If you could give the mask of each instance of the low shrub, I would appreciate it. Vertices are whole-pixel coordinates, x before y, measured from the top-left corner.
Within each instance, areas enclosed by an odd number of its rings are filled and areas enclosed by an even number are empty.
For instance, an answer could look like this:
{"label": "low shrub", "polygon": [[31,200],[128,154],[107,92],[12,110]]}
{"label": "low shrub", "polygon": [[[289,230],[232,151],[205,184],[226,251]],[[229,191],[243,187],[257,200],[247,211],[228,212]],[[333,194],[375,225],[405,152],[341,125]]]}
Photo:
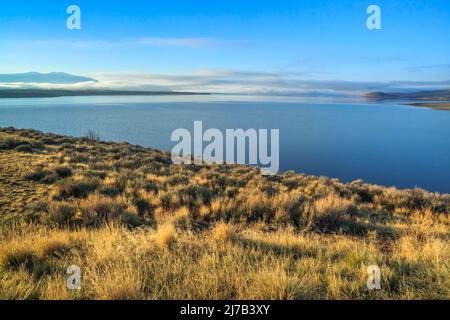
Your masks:
{"label": "low shrub", "polygon": [[25,174],[24,177],[25,179],[48,184],[54,183],[59,178],[57,174],[53,171],[49,169],[40,167],[39,167],[32,169],[30,172]]}
{"label": "low shrub", "polygon": [[15,147],[14,150],[20,152],[32,152],[33,150],[33,148],[31,144],[27,143],[23,144],[21,144]]}
{"label": "low shrub", "polygon": [[64,240],[58,239],[51,239],[45,241],[39,245],[39,253],[41,257],[46,258],[53,258],[60,259],[64,257],[69,254],[72,247],[69,242]]}
{"label": "low shrub", "polygon": [[47,223],[51,225],[66,226],[72,224],[75,217],[77,211],[76,206],[70,203],[64,202],[50,202],[48,205],[48,213],[46,219]]}
{"label": "low shrub", "polygon": [[16,248],[18,249],[8,251],[3,254],[1,258],[1,263],[3,268],[16,271],[22,268],[28,271],[32,271],[34,266],[35,261],[37,261],[38,257],[32,250],[21,248]]}
{"label": "low shrub", "polygon": [[312,228],[324,232],[336,230],[340,227],[345,225],[349,222],[351,215],[355,210],[354,204],[349,200],[342,198],[335,194],[329,194],[329,195],[314,201],[305,204],[302,209],[300,223],[303,228],[308,229]]}
{"label": "low shrub", "polygon": [[66,178],[72,176],[73,171],[72,170],[70,167],[64,166],[58,166],[60,167],[55,167],[54,170],[57,175],[62,178]]}
{"label": "low shrub", "polygon": [[111,197],[119,195],[121,192],[121,191],[117,186],[111,185],[102,185],[98,190],[99,193],[106,196],[111,196]]}
{"label": "low shrub", "polygon": [[13,271],[25,270],[27,273],[40,277],[50,271],[50,267],[48,263],[37,254],[37,253],[30,249],[24,248],[18,247],[20,248],[6,248],[6,250],[2,252],[0,259],[0,263],[3,269]]}
{"label": "low shrub", "polygon": [[125,215],[127,205],[120,200],[106,197],[96,194],[92,194],[86,199],[80,202],[80,217],[84,225],[89,226],[97,226],[103,223],[109,222],[118,221]]}
{"label": "low shrub", "polygon": [[92,193],[100,186],[100,182],[98,178],[84,178],[80,180],[76,180],[72,178],[68,178],[58,183],[55,198],[67,199],[71,197],[78,198],[85,198]]}

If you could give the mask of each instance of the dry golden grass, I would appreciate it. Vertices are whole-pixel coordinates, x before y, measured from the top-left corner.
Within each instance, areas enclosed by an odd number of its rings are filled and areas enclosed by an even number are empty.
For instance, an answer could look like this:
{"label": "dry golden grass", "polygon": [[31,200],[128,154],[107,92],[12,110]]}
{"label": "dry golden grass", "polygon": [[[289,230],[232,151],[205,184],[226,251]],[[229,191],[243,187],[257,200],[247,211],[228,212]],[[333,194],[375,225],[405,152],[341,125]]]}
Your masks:
{"label": "dry golden grass", "polygon": [[349,199],[344,199],[333,193],[326,196],[306,205],[303,211],[303,218],[302,216],[303,223],[306,229],[313,228],[317,228],[324,231],[335,229],[349,222],[350,218],[351,210],[353,204]]}
{"label": "dry golden grass", "polygon": [[162,246],[167,246],[173,243],[176,239],[177,233],[175,228],[173,224],[171,223],[166,223],[159,227],[155,236],[156,241]]}
{"label": "dry golden grass", "polygon": [[[14,252],[18,257],[24,253],[17,248],[27,248],[26,254],[40,260],[41,264],[47,266],[48,271],[40,274],[24,265],[11,269],[2,264],[0,298],[80,299],[296,299],[368,299],[399,298],[404,299],[449,298],[449,248],[445,241],[433,238],[428,239],[417,248],[416,240],[408,236],[403,236],[392,243],[392,251],[387,252],[374,241],[363,241],[340,235],[299,234],[289,227],[270,232],[262,231],[257,227],[244,229],[237,233],[234,241],[228,241],[225,247],[216,242],[218,229],[221,240],[229,239],[229,231],[235,228],[221,223],[213,232],[195,235],[188,231],[179,232],[176,243],[172,241],[175,233],[174,227],[165,225],[157,230],[128,230],[118,225],[97,229],[72,231],[57,229],[45,229],[32,233],[32,227],[22,226],[24,234],[20,243],[13,234],[7,235],[1,250],[2,257],[7,252]],[[82,290],[72,291],[65,288],[65,269],[72,264],[80,266],[82,273]],[[378,264],[382,271],[382,290],[372,292],[366,288],[366,267],[372,264]],[[72,249],[61,255],[43,254],[45,248],[60,248],[55,239],[60,239]]]}
{"label": "dry golden grass", "polygon": [[[0,299],[450,299],[450,196],[430,193],[420,189],[400,190],[365,184],[361,181],[345,184],[333,179],[313,177],[288,172],[272,177],[262,177],[256,168],[237,166],[172,166],[167,154],[124,144],[107,143],[45,134],[29,130],[0,129]],[[375,264],[381,268],[382,290],[367,290],[367,266]],[[66,269],[71,265],[79,265],[82,275],[81,290],[68,290]],[[17,143],[26,146],[15,150]]]}
{"label": "dry golden grass", "polygon": [[212,231],[213,237],[215,239],[224,242],[228,242],[234,239],[236,235],[235,232],[235,228],[232,226],[228,224],[221,222],[223,223],[219,223],[215,226],[214,227]]}
{"label": "dry golden grass", "polygon": [[190,212],[188,207],[184,206],[180,208],[176,210],[176,211],[174,214],[174,218],[176,222],[186,222],[188,221],[190,217]]}

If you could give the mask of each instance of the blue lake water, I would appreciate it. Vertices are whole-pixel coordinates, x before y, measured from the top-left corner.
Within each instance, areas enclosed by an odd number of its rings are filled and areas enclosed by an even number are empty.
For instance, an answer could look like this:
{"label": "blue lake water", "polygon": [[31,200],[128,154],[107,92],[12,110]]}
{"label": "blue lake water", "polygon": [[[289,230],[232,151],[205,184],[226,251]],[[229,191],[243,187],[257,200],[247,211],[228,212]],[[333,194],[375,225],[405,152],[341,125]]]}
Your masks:
{"label": "blue lake water", "polygon": [[225,129],[230,128],[276,128],[280,130],[280,171],[293,170],[304,173],[338,178],[346,182],[361,178],[367,182],[402,188],[420,187],[433,191],[450,193],[450,112],[396,105],[384,105],[366,104],[360,102],[342,103],[320,102],[297,99],[214,96],[197,96],[193,97],[76,97],[29,99],[0,99],[0,127],[31,128],[66,135],[83,136],[89,129],[96,130],[102,140],[123,141],[169,151],[175,144],[170,139],[172,131],[177,128],[186,128],[193,131],[193,120],[202,120],[204,130],[211,128]]}

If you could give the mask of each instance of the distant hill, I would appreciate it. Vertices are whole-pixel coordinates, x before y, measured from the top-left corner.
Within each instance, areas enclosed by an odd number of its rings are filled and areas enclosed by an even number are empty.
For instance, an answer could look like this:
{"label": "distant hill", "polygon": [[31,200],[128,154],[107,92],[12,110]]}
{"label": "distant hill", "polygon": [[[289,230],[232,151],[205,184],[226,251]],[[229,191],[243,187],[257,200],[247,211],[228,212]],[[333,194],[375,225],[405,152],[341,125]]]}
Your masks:
{"label": "distant hill", "polygon": [[183,92],[169,91],[137,91],[115,90],[72,90],[50,89],[0,89],[0,98],[28,98],[51,97],[76,96],[144,96],[167,95],[207,95],[208,93]]}
{"label": "distant hill", "polygon": [[79,76],[61,72],[42,73],[36,72],[28,72],[26,73],[4,74],[0,74],[0,83],[10,83],[14,82],[29,83],[40,83],[63,84],[71,84],[90,81],[93,82],[97,82],[97,80],[89,77]]}
{"label": "distant hill", "polygon": [[364,94],[364,97],[370,100],[378,101],[389,100],[407,100],[430,101],[450,101],[450,89],[445,89],[443,90],[435,90],[412,92],[406,93],[392,92],[386,93],[388,92],[372,92]]}

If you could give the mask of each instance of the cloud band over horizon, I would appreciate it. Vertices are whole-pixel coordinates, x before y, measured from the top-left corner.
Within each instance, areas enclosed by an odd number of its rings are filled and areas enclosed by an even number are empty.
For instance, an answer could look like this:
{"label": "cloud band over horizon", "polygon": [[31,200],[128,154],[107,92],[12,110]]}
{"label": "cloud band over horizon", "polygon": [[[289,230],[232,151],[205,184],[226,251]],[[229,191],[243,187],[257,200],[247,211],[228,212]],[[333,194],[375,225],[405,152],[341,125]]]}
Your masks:
{"label": "cloud band over horizon", "polygon": [[219,70],[207,69],[179,75],[150,73],[97,73],[89,75],[89,78],[85,77],[73,76],[83,80],[70,83],[61,83],[46,81],[45,75],[40,82],[24,81],[9,81],[0,76],[0,88],[69,89],[102,89],[160,91],[186,91],[212,93],[270,95],[303,96],[307,95],[316,96],[356,96],[368,92],[378,91],[391,92],[405,92],[417,90],[425,90],[446,89],[450,88],[450,80],[446,81],[396,81],[384,82],[329,80],[308,80],[308,73],[292,72],[262,72],[235,70]]}

